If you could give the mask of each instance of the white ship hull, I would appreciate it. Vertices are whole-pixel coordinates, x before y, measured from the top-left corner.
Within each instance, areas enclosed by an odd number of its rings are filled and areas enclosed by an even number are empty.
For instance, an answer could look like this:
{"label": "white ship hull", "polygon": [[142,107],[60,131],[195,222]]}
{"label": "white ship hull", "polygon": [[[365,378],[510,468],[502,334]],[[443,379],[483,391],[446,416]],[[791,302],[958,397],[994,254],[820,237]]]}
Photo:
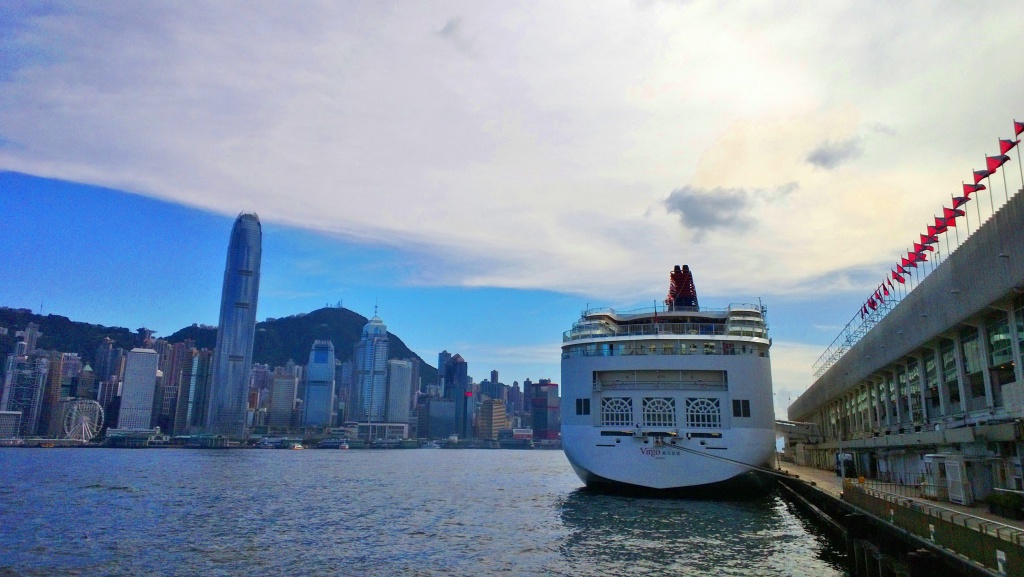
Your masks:
{"label": "white ship hull", "polygon": [[590,426],[562,426],[564,451],[572,467],[583,482],[591,487],[619,485],[661,490],[695,489],[728,481],[762,467],[769,466],[774,453],[774,429],[721,430],[721,438],[678,438],[659,442],[647,436],[602,436],[600,429]]}

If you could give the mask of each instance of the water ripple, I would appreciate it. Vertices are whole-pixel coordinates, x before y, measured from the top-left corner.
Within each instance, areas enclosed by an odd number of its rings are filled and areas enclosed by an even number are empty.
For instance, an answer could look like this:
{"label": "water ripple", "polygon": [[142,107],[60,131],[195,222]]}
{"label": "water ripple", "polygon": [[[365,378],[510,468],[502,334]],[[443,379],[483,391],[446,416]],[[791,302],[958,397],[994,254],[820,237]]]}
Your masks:
{"label": "water ripple", "polygon": [[445,576],[536,575],[594,576],[780,575],[841,576],[841,557],[827,541],[776,496],[743,503],[649,499],[596,495],[583,491],[561,453],[544,451],[421,450],[369,451],[251,451],[0,449],[0,575],[287,575]]}

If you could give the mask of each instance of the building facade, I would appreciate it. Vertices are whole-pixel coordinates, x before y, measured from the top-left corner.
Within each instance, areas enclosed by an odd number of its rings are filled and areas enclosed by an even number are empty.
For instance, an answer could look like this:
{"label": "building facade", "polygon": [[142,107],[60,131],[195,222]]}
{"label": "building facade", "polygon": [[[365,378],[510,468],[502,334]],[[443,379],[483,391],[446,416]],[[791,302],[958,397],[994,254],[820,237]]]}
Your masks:
{"label": "building facade", "polygon": [[260,273],[262,238],[261,227],[257,214],[244,212],[238,216],[233,227],[227,253],[216,346],[214,355],[212,388],[206,430],[211,434],[240,438],[244,435],[248,402],[248,385],[255,331]]}
{"label": "building facade", "polygon": [[128,353],[126,362],[124,379],[122,386],[121,403],[118,420],[118,428],[135,430],[140,429],[150,429],[153,425],[154,399],[158,371],[159,355],[154,349],[135,348]]}
{"label": "building facade", "polygon": [[393,423],[408,423],[410,419],[410,398],[412,394],[413,362],[409,361],[393,359],[388,361],[388,375],[386,419]]}
{"label": "building facade", "polygon": [[359,421],[383,422],[386,417],[386,409],[387,363],[389,351],[389,344],[386,325],[375,315],[363,328],[360,340],[354,347],[356,394],[355,418]]}
{"label": "building facade", "polygon": [[927,488],[928,497],[961,502],[983,499],[996,488],[1024,490],[1022,468],[1024,428],[1024,377],[1021,352],[1024,347],[1024,227],[1024,195],[1017,194],[915,287],[817,379],[789,408],[790,420],[813,425],[824,439],[815,443],[797,443],[787,448],[800,463],[833,469],[837,453],[852,454],[858,475]]}
{"label": "building facade", "polygon": [[310,427],[328,427],[334,425],[335,385],[335,356],[333,343],[329,340],[318,340],[313,343],[306,369],[306,383],[303,404],[303,426]]}

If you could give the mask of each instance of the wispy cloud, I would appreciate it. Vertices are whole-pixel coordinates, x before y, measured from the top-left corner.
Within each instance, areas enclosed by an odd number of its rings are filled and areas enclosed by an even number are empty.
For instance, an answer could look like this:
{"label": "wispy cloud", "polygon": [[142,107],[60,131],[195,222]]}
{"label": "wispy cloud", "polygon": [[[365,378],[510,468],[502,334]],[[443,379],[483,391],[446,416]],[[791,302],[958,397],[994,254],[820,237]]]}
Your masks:
{"label": "wispy cloud", "polygon": [[758,203],[768,203],[783,198],[800,187],[795,181],[771,190],[763,189],[717,188],[708,190],[687,186],[673,190],[664,201],[664,206],[669,213],[678,215],[682,224],[688,229],[696,231],[698,240],[707,231],[719,229],[734,229],[752,226],[755,221],[752,213]]}
{"label": "wispy cloud", "polygon": [[859,138],[855,137],[843,141],[835,142],[827,141],[820,144],[808,153],[805,161],[817,167],[831,170],[862,155],[864,151],[863,144]]}

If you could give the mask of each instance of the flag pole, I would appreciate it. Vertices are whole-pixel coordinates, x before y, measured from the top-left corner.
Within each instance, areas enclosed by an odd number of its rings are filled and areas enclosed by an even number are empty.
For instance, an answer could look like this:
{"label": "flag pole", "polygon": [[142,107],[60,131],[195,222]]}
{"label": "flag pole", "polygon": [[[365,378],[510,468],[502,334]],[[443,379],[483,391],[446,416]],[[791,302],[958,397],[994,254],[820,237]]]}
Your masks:
{"label": "flag pole", "polygon": [[1004,196],[1007,203],[1009,198],[1008,191],[1008,187],[1007,183],[1005,170],[1002,171],[1002,174],[1004,182]]}
{"label": "flag pole", "polygon": [[[989,189],[990,201],[990,205],[992,212],[991,214],[994,215],[994,203],[993,196],[994,198],[993,192],[991,186],[991,181],[990,176],[986,176],[985,180],[988,181],[989,186],[988,191]],[[987,164],[987,159],[986,162]]]}
{"label": "flag pole", "polygon": [[1018,165],[1021,176],[1022,188],[1021,190],[1024,190],[1024,165],[1021,164],[1021,156],[1020,147],[1018,144],[1017,149],[1018,161]]}

